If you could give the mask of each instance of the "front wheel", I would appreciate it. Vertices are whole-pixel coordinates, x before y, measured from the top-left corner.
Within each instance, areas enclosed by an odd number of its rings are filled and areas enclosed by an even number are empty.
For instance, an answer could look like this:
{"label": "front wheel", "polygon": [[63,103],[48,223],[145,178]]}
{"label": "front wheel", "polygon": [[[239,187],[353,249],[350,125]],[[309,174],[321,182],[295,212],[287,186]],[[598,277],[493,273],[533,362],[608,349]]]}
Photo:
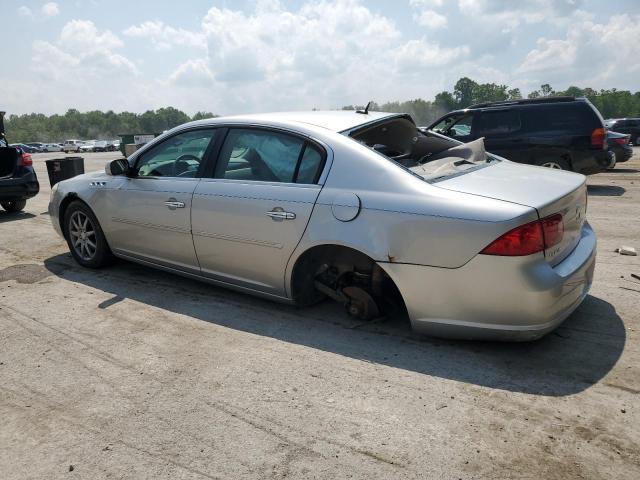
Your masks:
{"label": "front wheel", "polygon": [[2,207],[6,212],[13,213],[21,211],[25,208],[26,204],[26,200],[12,200],[14,201],[9,201],[0,203]]}
{"label": "front wheel", "polygon": [[97,219],[89,207],[81,201],[75,201],[70,204],[65,213],[64,218],[64,231],[66,239],[72,255],[77,262],[81,265],[90,268],[100,268],[113,262],[114,257],[108,245],[105,237]]}

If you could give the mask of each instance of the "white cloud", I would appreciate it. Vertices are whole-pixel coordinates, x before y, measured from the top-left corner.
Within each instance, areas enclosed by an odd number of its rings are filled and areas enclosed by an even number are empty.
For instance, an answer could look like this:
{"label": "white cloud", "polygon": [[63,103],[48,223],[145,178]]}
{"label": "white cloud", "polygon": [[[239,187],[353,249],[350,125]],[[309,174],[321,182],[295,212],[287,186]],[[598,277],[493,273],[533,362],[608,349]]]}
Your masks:
{"label": "white cloud", "polygon": [[201,87],[206,88],[212,86],[214,83],[214,77],[209,69],[207,59],[195,59],[193,60],[189,60],[181,65],[169,76],[169,84],[185,87]]}
{"label": "white cloud", "polygon": [[445,16],[438,13],[432,10],[424,10],[414,14],[413,18],[415,22],[422,26],[433,29],[445,27],[447,24],[447,19]]}
{"label": "white cloud", "polygon": [[153,45],[160,50],[170,49],[174,45],[195,47],[198,48],[206,48],[205,38],[203,34],[195,32],[188,31],[181,28],[177,29],[170,26],[166,25],[162,21],[156,20],[154,21],[146,21],[138,25],[131,26],[123,31],[123,34],[130,37],[145,38],[150,39]]}
{"label": "white cloud", "polygon": [[523,24],[534,24],[544,22],[560,22],[566,17],[571,15],[580,8],[583,0],[529,0],[525,2],[514,2],[503,0],[458,0],[458,8],[463,15],[474,18],[476,23],[489,23],[504,32],[513,30]]}
{"label": "white cloud", "polygon": [[41,8],[41,13],[46,17],[51,17],[55,16],[59,14],[59,7],[57,3],[53,2],[49,2],[44,4]]}
{"label": "white cloud", "polygon": [[32,16],[32,12],[31,9],[26,6],[21,6],[17,9],[18,15],[24,17],[30,17]]}
{"label": "white cloud", "polygon": [[34,41],[33,46],[32,67],[34,71],[45,78],[64,80],[68,83],[79,83],[85,80],[89,76],[112,77],[123,73],[136,74],[137,70],[134,64],[124,56],[113,51],[123,46],[122,41],[109,30],[99,31],[93,22],[84,20],[72,20],[64,26],[55,45],[45,41]]}
{"label": "white cloud", "polygon": [[126,36],[148,38],[155,47],[170,48],[185,42],[184,38],[195,38],[204,45],[205,53],[182,63],[163,82],[172,87],[183,102],[191,101],[192,109],[214,109],[217,104],[222,113],[252,110],[279,110],[293,108],[331,108],[347,103],[361,103],[372,98],[387,99],[391,90],[403,89],[403,82],[414,82],[414,75],[428,73],[431,68],[448,64],[467,55],[469,49],[464,46],[448,48],[426,39],[408,40],[389,18],[373,12],[358,0],[336,0],[304,3],[298,10],[288,10],[278,0],[259,0],[252,11],[213,7],[205,14],[199,31],[182,31],[180,36],[167,34],[170,27],[159,21],[150,22],[127,28],[124,32]]}
{"label": "white cloud", "polygon": [[589,19],[573,23],[569,28],[565,38],[557,39],[539,38],[535,49],[531,49],[518,69],[518,73],[550,82],[567,82],[569,78],[571,83],[580,85],[605,84],[612,86],[626,85],[628,89],[633,87],[640,73],[640,63],[629,60],[637,57],[635,46],[640,44],[640,15],[634,16],[624,14],[611,17],[607,23],[596,23]]}
{"label": "white cloud", "polygon": [[409,0],[410,6],[417,8],[423,8],[428,9],[436,7],[442,7],[444,4],[444,0]]}

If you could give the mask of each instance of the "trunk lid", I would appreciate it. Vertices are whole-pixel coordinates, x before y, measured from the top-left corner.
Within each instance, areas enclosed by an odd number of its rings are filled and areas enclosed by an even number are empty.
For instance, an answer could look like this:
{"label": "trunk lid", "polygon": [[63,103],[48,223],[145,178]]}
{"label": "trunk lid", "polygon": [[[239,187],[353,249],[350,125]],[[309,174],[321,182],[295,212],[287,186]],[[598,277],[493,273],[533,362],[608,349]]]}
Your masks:
{"label": "trunk lid", "polygon": [[437,187],[501,200],[531,207],[537,209],[540,219],[559,213],[563,215],[564,233],[561,242],[546,250],[545,256],[550,265],[556,265],[569,255],[581,239],[581,230],[586,218],[587,198],[586,178],[580,174],[541,167],[528,166],[506,161],[501,161],[461,175],[433,183]]}

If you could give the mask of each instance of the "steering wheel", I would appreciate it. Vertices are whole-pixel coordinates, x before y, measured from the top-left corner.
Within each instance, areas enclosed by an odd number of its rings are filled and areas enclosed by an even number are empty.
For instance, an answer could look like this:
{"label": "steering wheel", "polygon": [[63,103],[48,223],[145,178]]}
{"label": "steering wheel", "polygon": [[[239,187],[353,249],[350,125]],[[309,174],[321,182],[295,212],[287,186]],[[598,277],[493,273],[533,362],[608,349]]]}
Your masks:
{"label": "steering wheel", "polygon": [[190,164],[186,161],[193,160],[199,163],[201,159],[191,154],[184,154],[179,157],[174,161],[173,166],[173,176],[180,176],[189,170]]}

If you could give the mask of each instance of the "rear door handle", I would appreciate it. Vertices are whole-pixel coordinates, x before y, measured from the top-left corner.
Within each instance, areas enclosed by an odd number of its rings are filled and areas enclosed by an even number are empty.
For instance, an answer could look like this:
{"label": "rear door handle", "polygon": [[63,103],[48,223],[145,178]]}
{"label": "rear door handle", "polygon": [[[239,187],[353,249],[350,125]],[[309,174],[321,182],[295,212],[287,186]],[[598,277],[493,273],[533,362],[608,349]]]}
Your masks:
{"label": "rear door handle", "polygon": [[278,206],[272,210],[267,212],[265,214],[275,220],[292,220],[296,218],[296,214],[292,212],[287,212],[280,208]]}
{"label": "rear door handle", "polygon": [[174,210],[178,208],[185,208],[185,203],[180,201],[177,201],[174,197],[170,198],[166,201],[164,203],[170,210]]}

